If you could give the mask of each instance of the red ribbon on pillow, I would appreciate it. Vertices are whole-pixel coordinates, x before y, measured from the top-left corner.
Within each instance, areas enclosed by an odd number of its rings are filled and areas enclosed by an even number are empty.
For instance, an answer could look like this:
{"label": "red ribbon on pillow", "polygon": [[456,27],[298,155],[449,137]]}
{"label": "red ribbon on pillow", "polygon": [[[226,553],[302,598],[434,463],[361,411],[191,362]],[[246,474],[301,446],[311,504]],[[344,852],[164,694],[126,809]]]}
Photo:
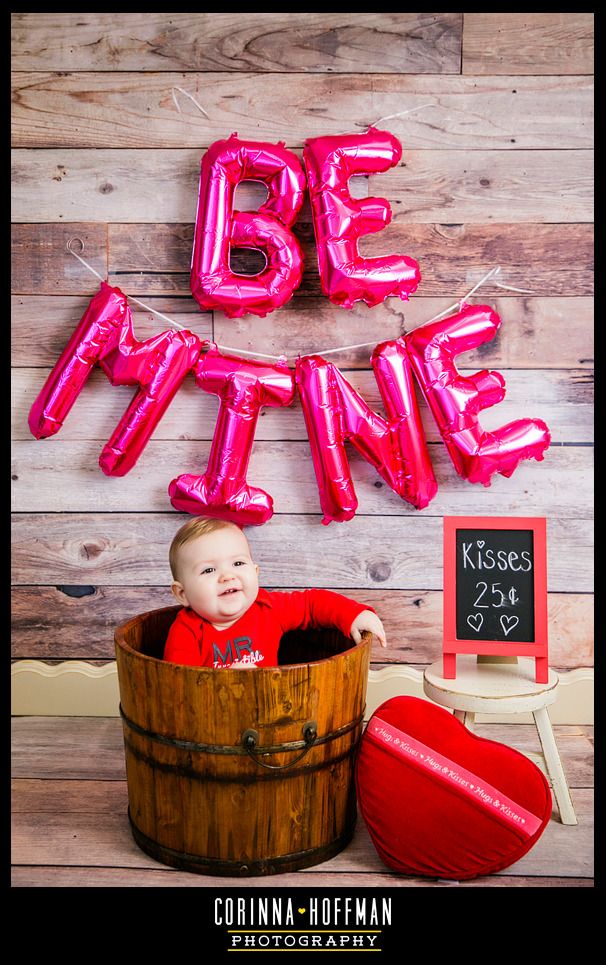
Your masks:
{"label": "red ribbon on pillow", "polygon": [[388,723],[375,715],[370,721],[367,728],[367,735],[393,754],[403,757],[409,762],[428,772],[451,788],[473,801],[493,817],[510,827],[514,827],[526,837],[534,835],[542,824],[542,820],[480,777],[401,730]]}

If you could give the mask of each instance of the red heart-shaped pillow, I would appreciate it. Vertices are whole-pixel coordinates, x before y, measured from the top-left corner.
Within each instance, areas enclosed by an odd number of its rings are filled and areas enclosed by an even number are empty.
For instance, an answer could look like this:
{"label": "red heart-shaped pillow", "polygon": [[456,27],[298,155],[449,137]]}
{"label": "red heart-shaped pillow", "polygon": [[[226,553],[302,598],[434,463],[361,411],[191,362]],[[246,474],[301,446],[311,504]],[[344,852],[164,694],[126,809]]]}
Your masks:
{"label": "red heart-shaped pillow", "polygon": [[374,713],[363,736],[356,765],[356,784],[360,809],[377,852],[386,865],[401,874],[462,880],[493,873],[513,864],[535,844],[551,817],[552,801],[549,785],[541,771],[523,754],[503,744],[476,736],[448,711],[426,700],[412,697],[395,697],[382,704]]}

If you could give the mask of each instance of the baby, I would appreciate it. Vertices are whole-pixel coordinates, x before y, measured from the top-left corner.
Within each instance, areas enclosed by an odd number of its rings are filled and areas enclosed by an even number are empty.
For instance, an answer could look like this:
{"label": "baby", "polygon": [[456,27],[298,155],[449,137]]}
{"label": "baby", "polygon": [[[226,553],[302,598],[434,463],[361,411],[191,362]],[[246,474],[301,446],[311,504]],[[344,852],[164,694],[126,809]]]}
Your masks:
{"label": "baby", "polygon": [[340,594],[325,590],[312,589],[296,592],[269,592],[258,587],[259,566],[252,559],[247,539],[238,525],[220,520],[195,517],[181,527],[172,541],[169,558],[173,578],[172,592],[182,606],[170,629],[164,649],[164,659],[175,663],[219,668],[232,667],[278,666],[278,647],[282,636],[288,630],[328,626],[336,628],[359,644],[363,630],[377,635],[382,647],[387,645],[383,625],[374,611]]}

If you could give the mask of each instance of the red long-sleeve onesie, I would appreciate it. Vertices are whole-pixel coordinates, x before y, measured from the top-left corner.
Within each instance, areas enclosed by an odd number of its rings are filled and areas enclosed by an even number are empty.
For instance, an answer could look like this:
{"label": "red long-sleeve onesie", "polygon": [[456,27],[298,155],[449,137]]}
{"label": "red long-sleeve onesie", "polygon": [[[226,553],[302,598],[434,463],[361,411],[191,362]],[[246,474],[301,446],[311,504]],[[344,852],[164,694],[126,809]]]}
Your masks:
{"label": "red long-sleeve onesie", "polygon": [[235,661],[242,661],[253,666],[277,666],[280,638],[288,630],[330,626],[349,636],[352,622],[360,612],[371,608],[331,591],[314,589],[290,592],[270,592],[260,588],[257,599],[241,618],[227,629],[219,630],[188,607],[180,611],[170,629],[164,649],[164,660],[194,666],[227,667]]}

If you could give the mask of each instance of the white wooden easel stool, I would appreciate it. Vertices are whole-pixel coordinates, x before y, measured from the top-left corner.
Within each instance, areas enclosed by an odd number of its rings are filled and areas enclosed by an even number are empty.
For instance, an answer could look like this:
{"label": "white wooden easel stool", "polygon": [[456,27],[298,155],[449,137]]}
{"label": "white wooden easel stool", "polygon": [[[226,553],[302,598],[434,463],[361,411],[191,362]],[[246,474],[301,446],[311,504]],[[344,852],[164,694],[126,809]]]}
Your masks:
{"label": "white wooden easel stool", "polygon": [[479,662],[475,655],[457,654],[456,679],[446,679],[442,676],[443,664],[441,659],[427,668],[424,673],[424,692],[431,700],[454,711],[455,716],[472,731],[476,714],[514,714],[529,712],[533,714],[542,749],[541,761],[550,781],[562,824],[574,826],[578,823],[556,743],[547,706],[555,701],[559,684],[558,674],[550,668],[548,683],[540,684],[535,683],[535,660],[530,658],[518,658],[516,662],[496,662],[497,657],[488,662]]}

